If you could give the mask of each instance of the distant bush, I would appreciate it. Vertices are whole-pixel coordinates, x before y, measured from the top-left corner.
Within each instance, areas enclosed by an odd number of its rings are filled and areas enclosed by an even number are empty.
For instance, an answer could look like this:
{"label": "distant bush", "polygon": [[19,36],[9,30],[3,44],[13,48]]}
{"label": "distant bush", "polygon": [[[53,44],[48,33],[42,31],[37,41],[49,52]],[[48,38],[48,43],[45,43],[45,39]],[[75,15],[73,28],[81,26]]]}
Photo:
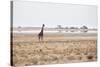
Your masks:
{"label": "distant bush", "polygon": [[71,30],[72,28],[71,32],[75,32],[77,30],[74,30],[79,28],[77,27],[70,27]]}
{"label": "distant bush", "polygon": [[[57,29],[62,29],[64,28],[60,25],[57,25]],[[57,30],[60,32],[61,32],[61,30]]]}
{"label": "distant bush", "polygon": [[69,28],[67,27],[66,27],[65,28],[67,33]]}
{"label": "distant bush", "polygon": [[73,32],[74,32],[75,27],[70,27],[72,33]]}
{"label": "distant bush", "polygon": [[21,32],[21,28],[23,27],[19,26],[18,27],[18,31]]}
{"label": "distant bush", "polygon": [[87,32],[89,31],[85,29],[88,29],[88,27],[84,25],[85,26],[83,26],[79,28],[83,30],[80,32]]}

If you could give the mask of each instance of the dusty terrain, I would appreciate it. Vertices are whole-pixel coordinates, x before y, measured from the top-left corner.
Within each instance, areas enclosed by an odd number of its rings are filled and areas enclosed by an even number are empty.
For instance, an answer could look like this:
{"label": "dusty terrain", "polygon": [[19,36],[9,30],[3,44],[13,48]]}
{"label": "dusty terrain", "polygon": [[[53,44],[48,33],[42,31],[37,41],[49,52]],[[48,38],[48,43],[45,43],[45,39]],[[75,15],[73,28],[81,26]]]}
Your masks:
{"label": "dusty terrain", "polygon": [[50,64],[66,63],[75,62],[96,61],[97,59],[97,35],[90,35],[92,34],[85,35],[77,34],[79,35],[70,34],[66,35],[68,34],[51,34],[53,35],[49,34],[45,34],[44,39],[43,41],[39,42],[38,39],[37,34],[13,34],[13,62],[15,66],[33,65]]}

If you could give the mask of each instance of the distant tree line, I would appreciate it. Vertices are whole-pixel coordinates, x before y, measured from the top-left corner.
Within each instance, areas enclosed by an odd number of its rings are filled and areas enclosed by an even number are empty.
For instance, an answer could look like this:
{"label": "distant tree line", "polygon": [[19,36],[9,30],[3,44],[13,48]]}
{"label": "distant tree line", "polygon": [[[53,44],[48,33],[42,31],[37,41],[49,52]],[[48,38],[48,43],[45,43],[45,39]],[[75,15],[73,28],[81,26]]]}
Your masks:
{"label": "distant tree line", "polygon": [[[88,30],[88,27],[84,25],[81,27],[80,28],[76,27],[62,27],[61,25],[57,25],[57,29],[60,29],[58,31],[61,32],[62,30],[61,29],[66,29],[66,32],[68,32],[68,29],[71,29],[70,32],[74,32],[78,29],[81,29],[80,33],[81,32],[88,32],[87,28]],[[75,29],[76,29],[76,30],[75,31]]]}

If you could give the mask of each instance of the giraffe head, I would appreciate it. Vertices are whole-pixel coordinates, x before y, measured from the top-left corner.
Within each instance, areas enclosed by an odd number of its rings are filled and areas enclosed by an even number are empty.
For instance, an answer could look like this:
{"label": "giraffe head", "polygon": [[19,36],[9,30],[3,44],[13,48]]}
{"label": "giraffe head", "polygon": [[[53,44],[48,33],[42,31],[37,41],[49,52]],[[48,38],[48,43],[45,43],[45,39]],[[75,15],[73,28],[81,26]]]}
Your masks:
{"label": "giraffe head", "polygon": [[43,28],[45,26],[43,23]]}

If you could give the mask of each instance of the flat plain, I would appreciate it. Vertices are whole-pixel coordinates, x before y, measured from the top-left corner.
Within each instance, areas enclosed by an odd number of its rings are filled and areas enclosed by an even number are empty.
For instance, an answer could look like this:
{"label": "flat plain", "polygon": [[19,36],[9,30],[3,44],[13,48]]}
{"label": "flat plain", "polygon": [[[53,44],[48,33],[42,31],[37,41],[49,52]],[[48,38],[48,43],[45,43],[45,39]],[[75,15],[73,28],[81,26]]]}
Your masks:
{"label": "flat plain", "polygon": [[13,33],[13,40],[11,45],[13,45],[13,57],[12,55],[13,59],[13,62],[15,66],[21,66],[34,65],[51,64],[57,64],[68,63],[85,62],[96,61],[97,59],[97,34],[95,33],[44,33],[44,37],[43,41],[39,41],[38,38],[38,34],[30,33],[32,34],[20,33]]}

